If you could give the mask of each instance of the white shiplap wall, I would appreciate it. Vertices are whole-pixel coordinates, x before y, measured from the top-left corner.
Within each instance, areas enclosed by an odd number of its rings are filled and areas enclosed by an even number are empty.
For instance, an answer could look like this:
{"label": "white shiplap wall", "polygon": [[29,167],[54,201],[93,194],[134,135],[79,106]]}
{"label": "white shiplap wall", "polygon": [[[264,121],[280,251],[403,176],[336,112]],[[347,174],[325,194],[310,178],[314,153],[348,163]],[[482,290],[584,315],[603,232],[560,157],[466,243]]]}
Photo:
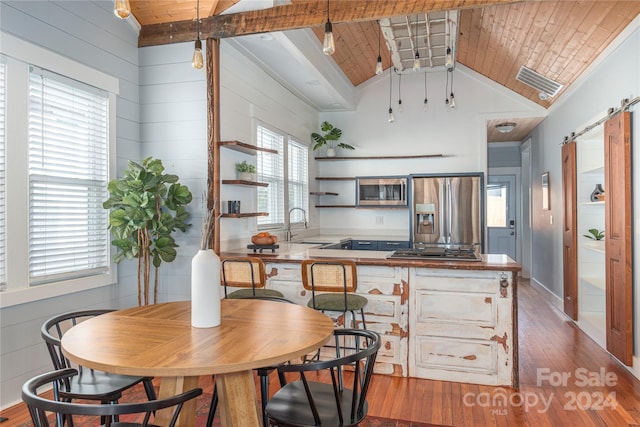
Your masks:
{"label": "white shiplap wall", "polygon": [[[127,22],[115,19],[112,11],[113,1],[99,1],[65,2],[43,1],[0,1],[0,27],[2,31],[96,69],[119,79],[120,94],[117,98],[117,135],[118,169],[120,171],[128,158],[139,159],[140,155],[137,34]],[[0,309],[0,407],[4,408],[20,400],[20,387],[25,380],[52,367],[45,345],[40,336],[40,327],[44,320],[58,313],[96,307],[108,308],[129,305],[126,299],[121,301],[117,286],[108,286],[93,290]],[[8,141],[12,144],[18,141]]]}
{"label": "white shiplap wall", "polygon": [[[189,187],[195,197],[189,208],[192,226],[187,233],[177,233],[178,257],[172,264],[162,264],[159,287],[162,300],[182,300],[190,298],[190,260],[199,247],[201,233],[202,197],[206,189],[207,173],[207,116],[205,71],[192,69],[190,62],[193,51],[193,43],[140,48],[140,86],[142,155],[162,159],[167,171],[178,175],[181,182]],[[318,112],[297,98],[237,51],[233,44],[223,40],[221,44],[221,139],[226,140],[238,140],[248,143],[255,143],[255,122],[261,120],[303,140],[308,141],[311,130],[317,122]],[[221,219],[220,235],[223,247],[234,244],[235,239],[247,239],[256,227],[254,218],[242,219]],[[243,209],[248,211],[253,201],[254,189],[222,185],[221,201],[241,199]],[[235,163],[243,159],[255,162],[254,158],[226,149],[221,149],[221,177],[232,179],[235,175]]]}

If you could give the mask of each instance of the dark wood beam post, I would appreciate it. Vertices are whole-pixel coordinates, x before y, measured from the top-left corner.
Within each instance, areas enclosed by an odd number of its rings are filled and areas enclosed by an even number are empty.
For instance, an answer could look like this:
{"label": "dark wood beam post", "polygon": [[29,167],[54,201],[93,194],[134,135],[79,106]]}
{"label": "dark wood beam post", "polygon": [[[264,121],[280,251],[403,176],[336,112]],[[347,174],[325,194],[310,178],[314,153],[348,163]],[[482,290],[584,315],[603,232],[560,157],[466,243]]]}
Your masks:
{"label": "dark wood beam post", "polygon": [[207,207],[214,210],[215,222],[215,230],[213,242],[209,242],[209,247],[213,248],[214,252],[220,254],[220,229],[219,225],[220,209],[220,149],[219,145],[220,137],[220,40],[216,39],[206,38],[206,68],[207,90],[207,144],[208,150]]}

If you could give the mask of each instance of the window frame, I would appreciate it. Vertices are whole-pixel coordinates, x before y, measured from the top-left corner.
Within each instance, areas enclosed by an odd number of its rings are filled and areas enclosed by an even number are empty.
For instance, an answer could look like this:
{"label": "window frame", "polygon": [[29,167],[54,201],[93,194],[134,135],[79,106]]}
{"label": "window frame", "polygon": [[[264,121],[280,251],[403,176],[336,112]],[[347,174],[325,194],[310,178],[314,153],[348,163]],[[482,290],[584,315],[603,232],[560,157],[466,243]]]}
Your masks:
{"label": "window frame", "polygon": [[29,241],[23,237],[29,235],[28,195],[28,165],[27,144],[17,144],[10,141],[26,141],[28,137],[28,96],[29,66],[32,65],[61,75],[108,92],[108,180],[115,178],[116,152],[116,99],[119,92],[119,79],[38,46],[2,32],[0,35],[3,42],[0,46],[0,54],[6,57],[7,86],[6,99],[7,105],[5,154],[6,158],[6,176],[12,178],[7,180],[5,198],[13,203],[7,204],[6,219],[6,244],[13,249],[6,254],[6,273],[7,283],[6,290],[0,293],[0,307],[7,307],[115,284],[117,280],[117,266],[112,260],[112,248],[109,244],[109,264],[108,271],[98,275],[58,281],[46,284],[29,286]]}
{"label": "window frame", "polygon": [[[309,219],[309,199],[308,195],[309,189],[309,165],[310,145],[304,142],[303,140],[266,123],[257,119],[254,128],[255,143],[258,147],[258,133],[259,127],[263,127],[271,132],[276,133],[283,137],[283,144],[282,148],[277,155],[281,157],[283,166],[283,175],[282,179],[283,185],[283,190],[282,205],[284,218],[282,222],[257,223],[257,229],[260,231],[269,231],[285,229],[291,226],[304,225],[304,220],[294,221],[289,224],[290,197],[289,190],[290,183],[289,178],[290,161],[289,156],[289,146],[290,142],[306,148],[307,152],[306,173],[306,191],[307,193],[305,210],[307,222]],[[265,154],[258,151],[257,156],[272,156],[275,154]]]}

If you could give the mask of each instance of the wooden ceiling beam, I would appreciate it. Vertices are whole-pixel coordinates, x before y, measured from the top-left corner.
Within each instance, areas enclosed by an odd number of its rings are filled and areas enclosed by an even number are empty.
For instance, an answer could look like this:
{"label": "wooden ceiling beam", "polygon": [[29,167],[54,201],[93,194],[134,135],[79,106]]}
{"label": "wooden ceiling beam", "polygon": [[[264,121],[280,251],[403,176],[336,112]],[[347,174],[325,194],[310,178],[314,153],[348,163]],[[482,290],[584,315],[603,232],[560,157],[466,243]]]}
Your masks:
{"label": "wooden ceiling beam", "polygon": [[[299,0],[291,4],[260,10],[224,15],[218,15],[201,19],[200,31],[202,39],[211,38],[225,38],[244,35],[311,27],[325,24],[327,16],[327,3],[323,0]],[[354,0],[350,1],[334,1],[330,6],[330,18],[333,23],[357,22],[375,20],[387,17],[407,15],[432,11],[473,8],[490,5],[522,2],[523,0]],[[196,38],[196,20],[187,20],[169,23],[162,23],[143,26],[140,32],[138,45],[141,47],[190,41]],[[227,6],[229,1],[222,0],[216,5],[216,9]]]}

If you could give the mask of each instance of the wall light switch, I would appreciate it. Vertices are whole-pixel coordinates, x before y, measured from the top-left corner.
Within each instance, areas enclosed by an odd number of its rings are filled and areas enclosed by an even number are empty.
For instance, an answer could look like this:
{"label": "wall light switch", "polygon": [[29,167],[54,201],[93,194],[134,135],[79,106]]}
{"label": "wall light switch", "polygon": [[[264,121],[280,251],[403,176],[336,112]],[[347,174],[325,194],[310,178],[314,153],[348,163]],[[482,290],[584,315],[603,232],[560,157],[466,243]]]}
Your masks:
{"label": "wall light switch", "polygon": [[550,215],[549,218],[549,223],[552,224],[553,224],[553,215]]}
{"label": "wall light switch", "polygon": [[384,223],[384,217],[382,216],[376,216],[376,224],[378,224],[379,225]]}

